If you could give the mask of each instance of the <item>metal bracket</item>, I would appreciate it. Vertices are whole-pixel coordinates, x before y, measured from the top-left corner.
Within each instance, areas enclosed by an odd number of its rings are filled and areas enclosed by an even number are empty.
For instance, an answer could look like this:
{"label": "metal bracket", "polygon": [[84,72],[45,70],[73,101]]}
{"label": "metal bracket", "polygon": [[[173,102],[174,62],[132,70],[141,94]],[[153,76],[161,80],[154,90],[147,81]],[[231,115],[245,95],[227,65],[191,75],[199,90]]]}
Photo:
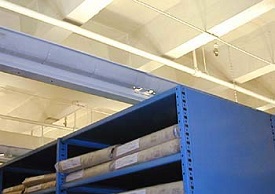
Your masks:
{"label": "metal bracket", "polygon": [[192,132],[188,121],[188,105],[186,95],[186,91],[184,87],[180,86],[179,86],[177,87],[176,88],[176,102],[177,106],[178,124],[180,129],[181,143],[181,155],[182,167],[183,175],[184,189],[186,194],[193,194],[194,192],[194,185],[193,164],[192,151],[191,132]]}
{"label": "metal bracket", "polygon": [[[59,162],[59,161],[67,159],[68,149],[68,145],[62,141],[63,140],[59,138],[57,142],[57,149],[56,153],[57,153],[56,157],[56,161]],[[65,174],[63,173],[57,172],[56,175],[56,194],[67,194],[67,191],[63,190],[62,191],[62,186],[65,181]]]}

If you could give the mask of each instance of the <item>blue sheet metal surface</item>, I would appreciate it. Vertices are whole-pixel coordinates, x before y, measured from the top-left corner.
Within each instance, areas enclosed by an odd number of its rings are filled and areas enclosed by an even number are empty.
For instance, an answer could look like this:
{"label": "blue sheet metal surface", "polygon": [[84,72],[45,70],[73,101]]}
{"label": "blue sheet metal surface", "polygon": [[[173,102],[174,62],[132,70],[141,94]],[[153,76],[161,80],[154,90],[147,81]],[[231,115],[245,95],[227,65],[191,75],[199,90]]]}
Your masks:
{"label": "blue sheet metal surface", "polygon": [[99,143],[90,141],[86,141],[75,139],[69,139],[65,142],[69,145],[74,145],[88,148],[101,149],[105,148],[111,145],[103,144]]}
{"label": "blue sheet metal surface", "polygon": [[[56,162],[63,161],[61,160],[66,160],[68,157],[68,147],[67,143],[63,142],[62,139],[58,139],[57,144]],[[67,194],[67,191],[62,190],[61,188],[63,184],[65,181],[65,174],[58,172],[56,174],[56,194]]]}
{"label": "blue sheet metal surface", "polygon": [[192,142],[190,136],[191,135],[189,126],[188,113],[188,105],[186,97],[186,88],[178,86],[176,89],[176,93],[178,120],[178,124],[180,128],[181,146],[180,148],[181,152],[181,157],[182,171],[184,187],[184,192],[189,194],[193,194],[194,192],[194,184],[193,169],[192,146]]}
{"label": "blue sheet metal surface", "polygon": [[270,116],[268,114],[218,98],[189,89],[187,89],[188,118],[191,135],[193,159],[194,191],[195,194],[233,194],[275,194],[275,153],[271,131]]}
{"label": "blue sheet metal surface", "polygon": [[102,194],[119,193],[123,192],[125,190],[115,188],[101,187],[91,186],[93,187],[78,187],[70,189],[69,188],[69,193],[77,193],[75,194],[82,193],[87,193]]}
{"label": "blue sheet metal surface", "polygon": [[274,150],[275,148],[275,115],[270,115],[271,127],[272,132],[271,130],[272,133],[273,140],[274,146]]}

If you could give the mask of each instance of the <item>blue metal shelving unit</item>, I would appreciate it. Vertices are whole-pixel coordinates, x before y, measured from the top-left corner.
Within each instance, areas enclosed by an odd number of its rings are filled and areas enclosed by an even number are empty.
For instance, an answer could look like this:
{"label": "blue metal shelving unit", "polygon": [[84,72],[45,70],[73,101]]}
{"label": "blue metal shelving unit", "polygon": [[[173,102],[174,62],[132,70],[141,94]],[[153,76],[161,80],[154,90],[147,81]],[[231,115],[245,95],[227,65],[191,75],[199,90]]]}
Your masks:
{"label": "blue metal shelving unit", "polygon": [[64,183],[64,174],[57,174],[57,188],[38,192],[34,194],[49,193],[114,193],[183,179],[185,194],[247,193],[251,194],[255,193],[268,194],[275,193],[275,134],[275,117],[271,115],[213,96],[183,86],[179,86],[173,89],[142,102],[123,111],[58,140],[6,164],[0,169],[3,173],[3,188],[8,187],[22,182],[25,177],[48,172],[54,172],[54,165],[57,161],[120,143],[124,143],[174,124],[178,123],[181,131],[181,153],[125,168],[105,174],[69,183]]}

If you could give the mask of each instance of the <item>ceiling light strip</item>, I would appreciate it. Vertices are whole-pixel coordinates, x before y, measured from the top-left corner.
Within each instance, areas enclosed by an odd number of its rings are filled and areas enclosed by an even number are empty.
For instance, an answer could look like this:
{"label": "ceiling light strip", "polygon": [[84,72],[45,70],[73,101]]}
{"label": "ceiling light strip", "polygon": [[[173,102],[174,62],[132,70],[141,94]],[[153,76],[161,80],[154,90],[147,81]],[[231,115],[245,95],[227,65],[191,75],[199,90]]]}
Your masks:
{"label": "ceiling light strip", "polygon": [[195,70],[180,64],[167,59],[144,51],[128,45],[119,42],[111,39],[92,32],[74,25],[45,15],[29,9],[3,0],[0,0],[0,7],[4,8],[17,13],[39,20],[52,25],[57,26],[83,36],[106,44],[120,49],[125,51],[145,58],[164,64],[168,66],[179,70],[197,77],[200,77],[204,79],[218,84],[258,99],[275,105],[275,100],[269,98],[241,87],[231,83],[206,74],[200,71],[195,71]]}

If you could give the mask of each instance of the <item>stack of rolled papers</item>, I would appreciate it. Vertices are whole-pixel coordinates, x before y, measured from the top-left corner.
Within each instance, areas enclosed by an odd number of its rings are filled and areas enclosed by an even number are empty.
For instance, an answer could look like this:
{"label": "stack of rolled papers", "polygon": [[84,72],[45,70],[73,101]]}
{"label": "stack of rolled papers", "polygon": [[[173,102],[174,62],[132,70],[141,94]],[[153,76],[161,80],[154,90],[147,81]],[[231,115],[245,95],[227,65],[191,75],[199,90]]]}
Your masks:
{"label": "stack of rolled papers", "polygon": [[56,181],[55,182],[56,176],[55,172],[50,174],[43,175],[32,177],[26,178],[23,182],[22,184],[26,187],[24,193],[30,193],[38,191],[43,190],[50,188],[55,187]]}
{"label": "stack of rolled papers", "polygon": [[25,188],[24,185],[20,184],[22,185],[19,185],[7,188],[2,191],[2,194],[21,194],[23,193]]}
{"label": "stack of rolled papers", "polygon": [[[132,165],[152,160],[174,154],[179,152],[179,130],[177,126],[178,125],[174,125],[142,137],[125,144],[119,146],[113,147],[112,158],[113,160],[106,161],[105,163],[87,168],[82,168],[81,170],[68,174],[66,178],[66,182],[69,182],[77,180],[95,176],[107,173],[111,171]],[[78,162],[83,160],[74,158],[74,166],[82,164],[83,167],[83,162]],[[59,167],[60,170],[60,164]]]}
{"label": "stack of rolled papers", "polygon": [[89,168],[82,170],[69,174],[66,178],[66,182],[69,182],[81,179],[92,177],[110,172],[111,171],[119,169],[144,162],[150,161],[156,159],[174,154],[180,152],[179,139],[175,139],[165,143],[152,147],[148,149],[119,158],[113,161],[109,162]]}
{"label": "stack of rolled papers", "polygon": [[116,148],[114,152],[114,157],[115,159],[123,157],[123,156],[138,152],[155,146],[169,141],[175,139],[179,138],[180,134],[179,130],[178,125],[175,125],[168,127],[158,131],[142,137],[121,145],[117,147]]}
{"label": "stack of rolled papers", "polygon": [[162,184],[154,186],[144,188],[131,191],[120,193],[121,194],[184,194],[183,183],[182,181],[177,181],[179,182],[175,182],[164,184]]}
{"label": "stack of rolled papers", "polygon": [[56,181],[49,181],[51,182],[42,183],[34,186],[28,187],[26,188],[24,193],[31,193],[43,190],[50,188],[52,188],[56,186]]}
{"label": "stack of rolled papers", "polygon": [[180,143],[179,139],[175,139],[170,141],[169,141],[153,147],[143,150],[139,152],[128,155],[121,158],[119,158],[112,162],[110,166],[111,170],[115,170],[119,169],[133,165],[141,163],[150,161],[167,156],[181,152],[180,151]]}

